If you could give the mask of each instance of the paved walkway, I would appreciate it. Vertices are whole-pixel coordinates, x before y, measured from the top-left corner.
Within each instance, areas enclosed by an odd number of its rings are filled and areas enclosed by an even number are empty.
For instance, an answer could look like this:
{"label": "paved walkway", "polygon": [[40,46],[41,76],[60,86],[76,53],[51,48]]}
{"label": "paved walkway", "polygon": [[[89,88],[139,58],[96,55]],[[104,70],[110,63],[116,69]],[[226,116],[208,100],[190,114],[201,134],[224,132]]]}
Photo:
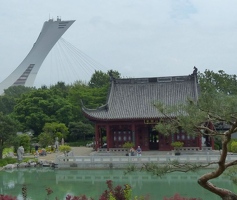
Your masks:
{"label": "paved walkway", "polygon": [[[93,152],[94,152],[93,148],[87,147],[71,147],[72,149],[73,155],[76,156],[88,156]],[[39,160],[54,161],[57,155],[61,155],[64,153],[58,152],[54,153],[48,154],[45,156],[39,156],[38,158]]]}

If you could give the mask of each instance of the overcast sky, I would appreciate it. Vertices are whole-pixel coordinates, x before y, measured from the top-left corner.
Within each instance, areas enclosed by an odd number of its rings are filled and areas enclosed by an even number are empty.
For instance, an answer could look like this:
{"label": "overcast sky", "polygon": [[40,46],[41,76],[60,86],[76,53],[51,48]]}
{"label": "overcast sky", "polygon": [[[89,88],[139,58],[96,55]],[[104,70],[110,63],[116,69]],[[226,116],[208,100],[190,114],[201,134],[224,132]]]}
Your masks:
{"label": "overcast sky", "polygon": [[[77,20],[62,37],[103,66],[97,69],[106,71],[110,69],[119,71],[123,77],[151,77],[185,75],[191,74],[195,65],[201,73],[206,69],[215,71],[222,70],[230,74],[237,74],[237,1],[233,0],[131,0],[42,0],[38,1],[30,0],[0,0],[1,5],[0,18],[1,23],[0,34],[0,57],[1,64],[0,83],[19,65],[29,52],[37,38],[42,28],[44,22],[51,18],[56,19],[58,15],[63,20]],[[45,61],[40,69],[35,82],[35,86],[53,84],[54,79],[51,66],[49,61]],[[54,70],[54,74],[62,73],[66,75],[66,70],[72,70],[72,66]],[[81,80],[86,77],[79,77],[83,69],[78,66],[74,75],[78,73],[77,78]],[[70,76],[64,82],[72,81],[76,77]],[[58,75],[57,81],[61,81]]]}

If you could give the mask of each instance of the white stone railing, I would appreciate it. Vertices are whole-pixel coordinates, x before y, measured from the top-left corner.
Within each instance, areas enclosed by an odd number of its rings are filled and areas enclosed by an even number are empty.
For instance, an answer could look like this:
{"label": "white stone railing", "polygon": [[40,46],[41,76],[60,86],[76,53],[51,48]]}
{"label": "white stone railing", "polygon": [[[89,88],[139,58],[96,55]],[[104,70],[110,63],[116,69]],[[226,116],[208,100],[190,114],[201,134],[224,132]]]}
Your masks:
{"label": "white stone railing", "polygon": [[[191,153],[201,151],[212,151],[212,147],[202,147],[201,149],[198,147],[174,147],[174,150],[181,152]],[[109,148],[107,151],[107,148],[100,148],[96,151],[99,153],[126,153],[128,152],[128,148]]]}
{"label": "white stone railing", "polygon": [[202,147],[202,149],[200,150],[205,151],[212,151],[212,147]]}
{"label": "white stone railing", "polygon": [[192,153],[190,152],[196,152],[200,150],[199,147],[174,147],[174,150],[177,151],[181,152],[185,152],[190,153],[188,152]]}
{"label": "white stone railing", "polygon": [[124,153],[128,151],[128,148],[109,148],[109,150],[106,149],[108,148],[98,148],[97,152],[99,153],[102,152],[119,153]]}
{"label": "white stone railing", "polygon": [[99,153],[104,152],[108,152],[107,148],[98,148],[97,151]]}
{"label": "white stone railing", "polygon": [[204,152],[208,151],[212,151],[212,147],[202,147],[201,149],[198,147],[174,147],[174,150],[177,151],[184,153],[188,153],[201,152],[206,151]]}
{"label": "white stone railing", "polygon": [[124,153],[128,152],[129,149],[127,148],[109,148],[109,151],[112,152],[120,152]]}

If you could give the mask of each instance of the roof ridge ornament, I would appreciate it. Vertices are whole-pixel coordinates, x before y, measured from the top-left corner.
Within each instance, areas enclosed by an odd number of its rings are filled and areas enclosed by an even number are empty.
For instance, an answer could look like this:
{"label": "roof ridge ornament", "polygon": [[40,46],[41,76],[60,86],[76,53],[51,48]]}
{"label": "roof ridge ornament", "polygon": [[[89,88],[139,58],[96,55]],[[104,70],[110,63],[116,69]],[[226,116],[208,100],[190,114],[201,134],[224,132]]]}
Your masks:
{"label": "roof ridge ornament", "polygon": [[113,75],[112,71],[110,71],[108,72],[110,79],[110,81],[114,81],[115,79]]}
{"label": "roof ridge ornament", "polygon": [[193,75],[197,75],[197,73],[198,69],[194,66]]}

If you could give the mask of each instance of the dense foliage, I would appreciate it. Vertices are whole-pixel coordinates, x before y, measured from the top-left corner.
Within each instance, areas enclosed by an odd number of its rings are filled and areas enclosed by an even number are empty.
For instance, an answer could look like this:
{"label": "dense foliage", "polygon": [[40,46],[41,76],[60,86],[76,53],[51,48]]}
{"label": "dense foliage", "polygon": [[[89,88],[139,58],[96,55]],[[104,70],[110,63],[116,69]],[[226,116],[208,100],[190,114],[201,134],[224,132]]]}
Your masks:
{"label": "dense foliage", "polygon": [[[44,86],[38,89],[34,88],[26,88],[21,86],[11,87],[5,91],[5,95],[0,97],[0,159],[2,155],[3,148],[12,145],[18,145],[29,146],[30,140],[23,134],[19,141],[16,132],[25,132],[33,133],[33,137],[45,146],[53,145],[55,137],[67,139],[67,142],[81,140],[92,139],[93,135],[93,126],[83,115],[81,109],[83,105],[89,108],[95,108],[105,104],[109,87],[109,82],[111,78],[121,76],[118,72],[110,70],[107,74],[96,70],[88,84],[79,81],[70,86],[60,82],[53,86],[49,87]],[[226,200],[233,199],[237,199],[237,196],[232,192],[214,185],[209,181],[223,174],[225,170],[233,166],[237,165],[237,161],[231,162],[226,161],[228,149],[236,152],[237,146],[236,141],[231,140],[232,135],[237,132],[237,79],[236,75],[228,75],[222,70],[217,73],[207,70],[203,73],[199,73],[198,79],[201,87],[201,94],[198,99],[188,99],[186,105],[176,105],[172,107],[167,107],[163,104],[158,102],[156,106],[159,111],[164,114],[165,120],[161,123],[157,124],[156,129],[163,134],[168,135],[176,132],[181,128],[191,135],[198,135],[211,137],[215,137],[219,141],[219,148],[222,149],[219,162],[213,163],[207,163],[208,166],[214,164],[218,167],[210,173],[204,175],[197,181],[201,186]],[[175,112],[180,114],[177,119],[170,118],[171,114]],[[222,129],[217,131],[214,127],[222,126]],[[151,168],[147,166],[150,171],[157,170],[155,167]],[[114,198],[111,192],[108,192],[109,198]],[[167,170],[171,170],[171,164]],[[188,170],[193,170],[191,166]],[[179,165],[175,164],[176,168]],[[198,167],[193,165],[194,168]]]}
{"label": "dense foliage", "polygon": [[[50,87],[44,86],[40,88],[29,88],[21,86],[12,86],[4,91],[4,95],[0,96],[0,121],[2,122],[0,125],[0,155],[2,155],[2,151],[5,144],[12,145],[16,147],[20,145],[20,142],[16,140],[16,132],[26,133],[30,133],[30,143],[42,143],[41,146],[53,145],[56,137],[61,141],[62,137],[67,142],[71,142],[92,140],[94,135],[94,128],[90,121],[84,117],[82,110],[82,106],[92,109],[94,109],[106,103],[108,90],[110,85],[110,75],[119,78],[120,74],[116,71],[109,70],[106,74],[101,71],[97,71],[93,74],[89,83],[78,81],[71,85],[66,85],[62,81]],[[29,146],[27,142],[22,143],[26,151],[28,151]],[[6,142],[11,141],[11,143]]]}
{"label": "dense foliage", "polygon": [[[201,88],[201,93],[198,99],[187,99],[186,104],[171,106],[166,106],[159,102],[156,105],[157,109],[165,116],[167,120],[157,124],[156,129],[164,134],[169,135],[177,132],[181,128],[187,133],[191,135],[198,135],[206,137],[218,137],[221,141],[221,154],[218,162],[207,163],[204,165],[200,165],[201,168],[209,165],[218,166],[210,173],[205,174],[199,178],[198,183],[204,188],[217,195],[224,200],[237,200],[237,195],[230,191],[212,184],[211,180],[223,174],[225,170],[233,166],[237,165],[237,161],[232,161],[228,162],[227,159],[228,147],[231,142],[231,138],[237,131],[237,91],[236,87],[237,79],[236,75],[228,75],[222,71],[215,73],[212,71],[206,70],[203,74],[199,74],[199,80]],[[175,119],[169,116],[173,113],[180,113]],[[232,141],[231,149],[236,152],[236,145]],[[198,166],[194,165],[185,170],[193,170]],[[217,130],[220,124],[222,128]],[[183,166],[175,165],[181,168],[185,166]],[[153,169],[156,170],[155,166]]]}
{"label": "dense foliage", "polygon": [[2,113],[0,111],[0,160],[2,157],[3,150],[6,146],[7,148],[9,145],[16,136],[17,131],[18,127],[18,123],[14,120],[8,116],[6,116]]}

